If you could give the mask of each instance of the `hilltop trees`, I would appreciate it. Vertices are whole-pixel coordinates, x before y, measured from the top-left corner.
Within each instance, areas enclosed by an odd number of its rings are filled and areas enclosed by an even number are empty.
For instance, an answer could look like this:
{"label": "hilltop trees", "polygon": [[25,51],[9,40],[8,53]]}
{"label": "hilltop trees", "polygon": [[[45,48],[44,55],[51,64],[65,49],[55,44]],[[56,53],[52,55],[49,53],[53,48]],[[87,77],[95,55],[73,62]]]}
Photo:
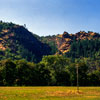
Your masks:
{"label": "hilltop trees", "polygon": [[68,54],[68,56],[73,58],[86,57],[94,57],[96,52],[100,51],[100,47],[99,43],[100,45],[100,40],[96,39],[97,40],[91,40],[93,39],[89,40],[82,40],[74,41],[71,45],[70,50]]}

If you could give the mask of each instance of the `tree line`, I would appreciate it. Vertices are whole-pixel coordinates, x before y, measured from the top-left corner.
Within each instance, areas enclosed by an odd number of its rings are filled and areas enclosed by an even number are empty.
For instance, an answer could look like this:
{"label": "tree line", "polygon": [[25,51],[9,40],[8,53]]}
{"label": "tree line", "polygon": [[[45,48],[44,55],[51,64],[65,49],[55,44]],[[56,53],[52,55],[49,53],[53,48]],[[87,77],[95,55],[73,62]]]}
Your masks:
{"label": "tree line", "polygon": [[[98,65],[100,62],[99,60],[95,65],[94,63],[95,68],[92,66],[93,62],[92,60],[88,59],[81,60],[77,59],[76,60],[75,62],[72,62],[72,60],[63,56],[57,55],[50,55],[48,56],[44,56],[42,59],[42,61],[36,64],[32,62],[29,62],[23,59],[21,60],[13,60],[9,59],[1,60],[0,63],[0,86],[76,86],[76,66],[78,63],[79,71],[79,85],[82,86],[99,86],[100,80],[100,69],[98,66]],[[88,62],[89,60],[89,64]]]}
{"label": "tree line", "polygon": [[77,42],[75,39],[71,45],[70,50],[66,55],[69,57],[75,58],[84,57],[90,57],[95,58],[96,55],[94,55],[98,52],[100,52],[100,39],[98,39],[92,40],[94,39],[88,40],[89,39],[85,40],[78,40]]}

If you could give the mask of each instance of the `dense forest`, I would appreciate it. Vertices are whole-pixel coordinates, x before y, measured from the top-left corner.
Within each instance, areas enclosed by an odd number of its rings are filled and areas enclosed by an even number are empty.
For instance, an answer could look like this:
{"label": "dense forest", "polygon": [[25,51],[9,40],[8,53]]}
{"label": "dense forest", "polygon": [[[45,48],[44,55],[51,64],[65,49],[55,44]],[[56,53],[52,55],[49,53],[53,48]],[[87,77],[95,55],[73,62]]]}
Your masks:
{"label": "dense forest", "polygon": [[79,69],[79,85],[82,86],[100,86],[100,38],[100,34],[98,33],[93,32],[89,31],[88,33],[81,31],[75,34],[70,34],[66,32],[62,33],[64,34],[49,36],[43,36],[41,37],[28,31],[24,24],[24,26],[17,25],[12,23],[8,23],[0,21],[0,86],[76,86],[76,67],[80,68]]}
{"label": "dense forest", "polygon": [[54,55],[50,55],[48,56],[44,56],[40,62],[36,64],[32,62],[27,62],[27,61],[23,59],[24,60],[14,60],[14,61],[10,59],[2,60],[0,62],[0,85],[3,86],[76,86],[76,68],[78,65],[79,71],[79,85],[82,86],[100,86],[100,69],[99,64],[100,66],[100,62],[99,60],[85,59],[80,60],[78,59],[77,58],[75,62],[72,62],[70,58],[62,57],[64,56]]}
{"label": "dense forest", "polygon": [[98,56],[98,54],[100,51],[100,40],[98,39],[94,40],[90,39],[92,40],[84,40],[74,41],[71,45],[70,50],[66,55],[73,58],[87,57],[93,57],[91,58]]}

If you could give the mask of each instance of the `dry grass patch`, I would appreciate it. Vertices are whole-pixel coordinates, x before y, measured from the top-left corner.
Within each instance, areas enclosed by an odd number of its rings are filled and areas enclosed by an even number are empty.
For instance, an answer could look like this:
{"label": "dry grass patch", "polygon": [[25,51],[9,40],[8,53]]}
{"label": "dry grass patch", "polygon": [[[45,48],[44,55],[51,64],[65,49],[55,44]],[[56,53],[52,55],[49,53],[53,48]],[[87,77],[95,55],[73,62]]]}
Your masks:
{"label": "dry grass patch", "polygon": [[78,93],[76,89],[77,89],[76,87],[0,87],[0,100],[100,100],[100,87],[80,87],[80,91]]}
{"label": "dry grass patch", "polygon": [[80,96],[84,94],[82,91],[79,91],[79,92],[75,90],[68,90],[66,91],[57,91],[51,92],[47,91],[47,95],[50,96],[59,96],[57,97],[61,96],[63,97],[66,96],[75,96],[79,95],[77,96],[81,95]]}

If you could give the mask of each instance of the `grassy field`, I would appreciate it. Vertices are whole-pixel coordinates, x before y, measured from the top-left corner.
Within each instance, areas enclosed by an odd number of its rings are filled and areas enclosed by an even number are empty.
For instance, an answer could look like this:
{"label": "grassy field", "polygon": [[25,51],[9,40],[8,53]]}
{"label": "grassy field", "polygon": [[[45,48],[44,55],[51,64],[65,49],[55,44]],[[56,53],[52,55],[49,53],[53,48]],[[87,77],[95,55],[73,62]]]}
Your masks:
{"label": "grassy field", "polygon": [[0,87],[0,100],[100,100],[100,87],[81,87],[79,93],[76,91],[76,87]]}

